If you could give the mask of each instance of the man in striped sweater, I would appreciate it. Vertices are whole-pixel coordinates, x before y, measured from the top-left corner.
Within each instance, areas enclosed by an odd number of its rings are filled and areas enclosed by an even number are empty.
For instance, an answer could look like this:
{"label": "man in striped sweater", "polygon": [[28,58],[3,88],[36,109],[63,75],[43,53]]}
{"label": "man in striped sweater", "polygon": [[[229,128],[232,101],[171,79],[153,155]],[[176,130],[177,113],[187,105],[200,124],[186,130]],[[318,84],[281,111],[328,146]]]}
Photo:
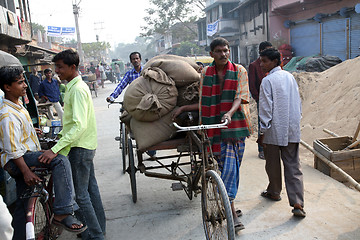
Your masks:
{"label": "man in striped sweater", "polygon": [[213,129],[207,130],[212,146],[212,151],[217,159],[221,173],[221,177],[228,193],[233,215],[235,231],[244,230],[244,225],[240,222],[239,218],[242,214],[240,210],[235,209],[234,201],[236,197],[239,185],[240,171],[240,167],[245,147],[245,139],[250,135],[249,104],[249,92],[247,72],[244,67],[229,61],[230,53],[229,44],[227,40],[223,38],[215,38],[210,45],[211,50],[210,55],[214,58],[214,62],[209,66],[203,69],[202,74],[199,91],[199,96],[200,100],[199,104],[187,105],[179,108],[174,114],[174,118],[184,111],[200,110],[200,120],[203,125],[216,124],[227,119],[229,123],[227,129]]}

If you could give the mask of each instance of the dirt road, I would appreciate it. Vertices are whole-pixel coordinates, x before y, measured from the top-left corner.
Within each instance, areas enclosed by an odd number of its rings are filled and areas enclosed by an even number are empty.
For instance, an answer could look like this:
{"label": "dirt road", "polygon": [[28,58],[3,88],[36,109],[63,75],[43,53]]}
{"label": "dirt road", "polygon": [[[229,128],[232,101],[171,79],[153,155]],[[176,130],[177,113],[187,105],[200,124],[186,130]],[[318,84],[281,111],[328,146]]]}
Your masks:
{"label": "dirt road", "polygon": [[[99,96],[93,99],[96,113],[98,128],[98,148],[95,158],[96,173],[107,217],[107,225],[106,240],[130,240],[134,239],[159,240],[177,239],[186,240],[192,240],[205,239],[202,223],[201,215],[200,196],[190,201],[182,190],[174,192],[170,189],[171,181],[145,177],[143,174],[137,173],[138,201],[135,205],[131,199],[130,183],[128,174],[122,174],[121,167],[120,151],[114,137],[118,135],[118,106],[113,105],[108,108],[105,99],[114,89],[116,85],[106,81],[106,89],[99,89]],[[314,169],[312,156],[304,151],[301,157],[305,189],[305,209],[308,217],[300,220],[293,217],[289,206],[285,189],[281,195],[283,201],[273,202],[260,197],[260,193],[267,186],[267,178],[264,168],[265,161],[257,158],[257,147],[254,138],[249,138],[246,143],[245,155],[241,168],[241,178],[239,193],[235,201],[236,207],[242,210],[244,214],[241,219],[246,228],[236,238],[245,240],[260,239],[350,239],[360,239],[360,192],[351,189]],[[64,232],[59,239],[66,240],[76,239],[76,235]]]}

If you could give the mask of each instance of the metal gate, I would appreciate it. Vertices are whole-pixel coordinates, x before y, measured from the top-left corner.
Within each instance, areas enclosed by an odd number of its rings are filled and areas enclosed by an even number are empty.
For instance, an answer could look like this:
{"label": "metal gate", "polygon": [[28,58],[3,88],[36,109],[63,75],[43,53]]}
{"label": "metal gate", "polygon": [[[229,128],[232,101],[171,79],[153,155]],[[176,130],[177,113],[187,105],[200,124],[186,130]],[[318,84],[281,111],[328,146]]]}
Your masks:
{"label": "metal gate", "polygon": [[351,19],[339,17],[334,19],[326,19],[322,24],[322,54],[325,55],[338,56],[342,61],[346,60],[349,56],[348,48],[349,44],[349,31],[348,33],[349,21]]}
{"label": "metal gate", "polygon": [[308,56],[320,54],[320,24],[317,22],[308,22],[304,23],[298,24],[291,28],[290,33],[290,39],[292,47],[294,52],[294,56]]}
{"label": "metal gate", "polygon": [[350,58],[354,58],[360,56],[360,14],[356,14],[356,13],[351,15],[350,24]]}

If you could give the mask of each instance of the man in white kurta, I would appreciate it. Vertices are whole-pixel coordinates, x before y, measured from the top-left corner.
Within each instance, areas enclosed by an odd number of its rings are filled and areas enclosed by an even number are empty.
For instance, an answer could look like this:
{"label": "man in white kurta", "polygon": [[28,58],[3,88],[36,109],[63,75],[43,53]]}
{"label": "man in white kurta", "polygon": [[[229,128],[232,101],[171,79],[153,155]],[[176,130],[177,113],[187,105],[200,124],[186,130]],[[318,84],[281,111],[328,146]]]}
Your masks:
{"label": "man in white kurta", "polygon": [[259,106],[260,130],[260,136],[258,141],[264,146],[264,151],[266,162],[266,170],[269,180],[268,188],[260,195],[266,198],[277,201],[281,200],[280,194],[282,189],[282,183],[280,159],[282,159],[284,167],[285,184],[290,205],[294,208],[292,211],[294,216],[305,217],[307,213],[303,210],[304,204],[304,198],[303,175],[300,168],[299,155],[300,130],[301,110],[301,101],[297,83],[293,76],[288,72],[281,69],[280,64],[280,54],[277,50],[272,48],[264,51],[260,53],[261,62],[260,66],[262,67],[264,72],[270,72],[263,80],[260,87]]}

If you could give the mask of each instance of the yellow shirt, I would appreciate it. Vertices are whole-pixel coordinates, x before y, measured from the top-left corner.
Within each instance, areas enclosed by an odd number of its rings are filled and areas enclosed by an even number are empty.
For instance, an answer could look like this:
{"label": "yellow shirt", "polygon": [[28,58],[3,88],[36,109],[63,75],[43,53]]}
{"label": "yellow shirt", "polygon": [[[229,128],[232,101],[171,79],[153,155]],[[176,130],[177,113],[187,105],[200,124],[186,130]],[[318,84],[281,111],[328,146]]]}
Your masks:
{"label": "yellow shirt", "polygon": [[23,156],[26,152],[31,151],[31,152],[40,151],[40,144],[35,130],[31,119],[28,112],[22,105],[18,105],[13,102],[3,98],[3,102],[0,107],[0,147],[1,151],[0,153],[1,159],[0,164],[3,168],[7,162],[12,159],[16,159]]}
{"label": "yellow shirt", "polygon": [[79,147],[91,150],[97,149],[97,134],[95,114],[91,94],[87,84],[82,80],[81,76],[77,76],[66,85],[66,89],[64,99],[63,130],[59,133],[60,139],[56,145],[51,148],[54,153],[58,153],[67,156],[72,147]]}

